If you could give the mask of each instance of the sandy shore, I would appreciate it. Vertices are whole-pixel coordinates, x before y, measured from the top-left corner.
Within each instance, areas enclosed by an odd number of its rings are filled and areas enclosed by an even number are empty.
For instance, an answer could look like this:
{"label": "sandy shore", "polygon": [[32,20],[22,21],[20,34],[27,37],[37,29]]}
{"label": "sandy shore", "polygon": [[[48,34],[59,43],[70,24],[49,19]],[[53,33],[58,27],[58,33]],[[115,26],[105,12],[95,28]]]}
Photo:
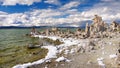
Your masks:
{"label": "sandy shore", "polygon": [[[17,65],[14,67],[12,68],[17,68],[21,67],[26,68],[117,68],[116,60],[118,56],[117,53],[118,55],[118,51],[120,44],[120,34],[112,38],[93,38],[81,39],[65,38],[65,39],[58,37],[46,37],[54,40],[58,39],[63,42],[65,43],[55,46],[42,46],[48,49],[49,51],[46,57],[45,56],[45,60],[43,57],[43,60],[39,60],[31,63],[21,64],[22,65]],[[42,38],[45,36],[39,36],[40,38],[43,37]],[[92,44],[91,42],[92,40]]]}
{"label": "sandy shore", "polygon": [[[51,60],[50,62],[46,62],[41,64],[35,65],[30,66],[29,68],[117,68],[116,59],[117,55],[115,54],[119,53],[116,51],[119,49],[120,41],[119,43],[120,38],[120,34],[118,37],[112,38],[92,39],[87,39],[81,40],[87,43],[86,41],[91,40],[89,41],[94,41],[94,42],[96,46],[94,47],[96,48],[90,51],[83,52],[79,52],[77,51],[79,47],[80,46],[70,46],[65,49],[65,51],[64,49],[62,53],[58,55],[58,57],[63,56],[68,59],[72,61],[68,62],[62,61],[61,62],[57,62],[56,61],[55,62],[56,58]],[[65,53],[67,49],[69,51],[66,55]],[[71,50],[75,50],[71,53],[70,52]]]}

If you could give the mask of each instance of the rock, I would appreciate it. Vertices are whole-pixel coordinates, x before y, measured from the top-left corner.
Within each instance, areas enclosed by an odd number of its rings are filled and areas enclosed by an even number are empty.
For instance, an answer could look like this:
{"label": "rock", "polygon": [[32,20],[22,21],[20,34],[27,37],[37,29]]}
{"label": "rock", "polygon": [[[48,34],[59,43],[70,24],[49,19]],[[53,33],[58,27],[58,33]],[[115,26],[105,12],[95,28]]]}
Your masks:
{"label": "rock", "polygon": [[89,44],[89,46],[96,46],[94,42],[90,41]]}
{"label": "rock", "polygon": [[90,35],[90,28],[88,24],[87,22],[85,30],[86,37],[89,37]]}
{"label": "rock", "polygon": [[77,52],[84,53],[85,52],[85,48],[82,47],[84,46],[80,46],[77,50]]}
{"label": "rock", "polygon": [[39,48],[40,46],[41,45],[36,45],[30,44],[26,47],[29,49]]}
{"label": "rock", "polygon": [[60,57],[54,61],[58,62],[70,62],[72,60],[68,60],[66,57],[65,59],[62,55],[62,57]]}
{"label": "rock", "polygon": [[118,55],[116,61],[117,67],[119,68],[120,66],[120,55]]}
{"label": "rock", "polygon": [[120,49],[118,49],[118,53],[120,53]]}
{"label": "rock", "polygon": [[95,50],[95,45],[96,47],[95,42],[94,44],[91,40],[86,47],[85,51],[86,49],[86,52],[92,52],[90,51]]}
{"label": "rock", "polygon": [[119,23],[118,23],[114,21],[110,24],[110,29],[113,31],[118,31],[120,28],[120,27]]}

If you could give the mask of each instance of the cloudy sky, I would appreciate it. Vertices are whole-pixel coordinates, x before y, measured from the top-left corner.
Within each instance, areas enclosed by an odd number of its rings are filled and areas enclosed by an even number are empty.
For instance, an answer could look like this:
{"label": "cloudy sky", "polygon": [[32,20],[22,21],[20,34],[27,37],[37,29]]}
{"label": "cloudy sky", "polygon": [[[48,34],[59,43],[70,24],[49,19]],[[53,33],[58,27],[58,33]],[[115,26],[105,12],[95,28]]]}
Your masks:
{"label": "cloudy sky", "polygon": [[81,26],[85,23],[88,22],[92,22],[92,20],[91,20],[94,16],[96,14],[102,16],[102,18],[106,23],[110,23],[115,20],[115,21],[119,21],[120,19],[120,0],[0,0],[0,26],[50,26],[54,25],[55,26],[69,26],[76,27]]}

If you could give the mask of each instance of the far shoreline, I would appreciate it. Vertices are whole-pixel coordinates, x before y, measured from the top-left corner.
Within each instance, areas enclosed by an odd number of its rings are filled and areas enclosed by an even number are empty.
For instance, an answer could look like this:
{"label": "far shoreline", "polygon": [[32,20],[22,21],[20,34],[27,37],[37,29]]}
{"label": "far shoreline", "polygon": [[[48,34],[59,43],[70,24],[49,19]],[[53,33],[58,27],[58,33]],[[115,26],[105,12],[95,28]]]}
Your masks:
{"label": "far shoreline", "polygon": [[[26,27],[22,27],[10,26],[0,26],[0,29],[30,29],[34,27],[35,28],[53,28],[53,26],[34,26]],[[55,27],[58,28],[78,28],[85,29],[85,26],[81,26],[83,27]]]}

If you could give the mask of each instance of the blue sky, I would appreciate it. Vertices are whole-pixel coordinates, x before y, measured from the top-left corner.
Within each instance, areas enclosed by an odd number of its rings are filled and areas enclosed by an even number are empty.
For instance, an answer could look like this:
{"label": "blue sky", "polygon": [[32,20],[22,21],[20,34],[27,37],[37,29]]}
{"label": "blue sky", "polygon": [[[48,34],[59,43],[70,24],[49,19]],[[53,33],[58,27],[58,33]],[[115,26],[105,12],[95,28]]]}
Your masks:
{"label": "blue sky", "polygon": [[[45,3],[44,1],[46,0],[44,0],[40,2],[35,3],[37,2],[32,2],[34,3],[30,5],[24,4],[26,5],[22,5],[18,3],[15,4],[17,5],[9,5],[5,4],[7,5],[1,5],[4,3],[2,2],[0,6],[0,11],[3,11],[9,13],[22,13],[28,11],[30,11],[34,9],[48,9],[46,8],[56,9],[63,5],[64,5],[72,1],[73,0],[57,0],[61,3],[57,5],[55,4]],[[84,3],[82,3],[75,8],[79,9],[84,10],[87,6],[87,8],[90,7],[91,7],[95,4],[101,1],[99,0],[91,0],[93,1],[88,0],[84,1],[85,0],[82,0],[80,1]],[[79,0],[78,2],[80,2]],[[9,1],[10,0],[8,0],[8,1]],[[77,1],[78,0],[76,0],[76,1]],[[83,9],[81,9],[81,8],[82,8]]]}
{"label": "blue sky", "polygon": [[69,26],[78,27],[87,22],[93,21],[91,20],[94,16],[96,14],[100,15],[106,23],[110,23],[115,20],[118,21],[120,18],[120,10],[119,6],[120,0],[0,0],[0,26],[33,26],[50,26],[54,25],[61,26]]}

